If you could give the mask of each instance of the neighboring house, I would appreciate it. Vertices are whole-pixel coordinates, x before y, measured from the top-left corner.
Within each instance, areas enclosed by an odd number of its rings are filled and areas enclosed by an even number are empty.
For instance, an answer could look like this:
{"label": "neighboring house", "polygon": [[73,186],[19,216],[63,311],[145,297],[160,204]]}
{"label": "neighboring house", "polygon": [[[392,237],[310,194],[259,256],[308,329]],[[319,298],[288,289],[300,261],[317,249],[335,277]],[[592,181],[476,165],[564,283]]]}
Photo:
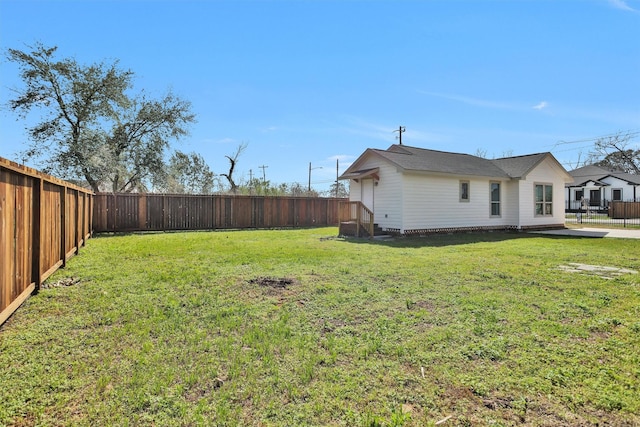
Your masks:
{"label": "neighboring house", "polygon": [[567,210],[575,210],[588,208],[599,210],[605,210],[611,201],[640,201],[640,175],[635,175],[620,171],[614,171],[594,165],[589,165],[568,172],[573,178],[572,182],[566,184],[565,196],[567,201]]}
{"label": "neighboring house", "polygon": [[393,145],[386,150],[367,149],[339,178],[350,181],[350,202],[362,202],[374,214],[374,222],[384,231],[403,234],[416,234],[441,231],[507,229],[527,229],[557,227],[564,227],[565,217],[564,187],[572,178],[550,152],[490,160],[470,155],[430,150],[402,145]]}

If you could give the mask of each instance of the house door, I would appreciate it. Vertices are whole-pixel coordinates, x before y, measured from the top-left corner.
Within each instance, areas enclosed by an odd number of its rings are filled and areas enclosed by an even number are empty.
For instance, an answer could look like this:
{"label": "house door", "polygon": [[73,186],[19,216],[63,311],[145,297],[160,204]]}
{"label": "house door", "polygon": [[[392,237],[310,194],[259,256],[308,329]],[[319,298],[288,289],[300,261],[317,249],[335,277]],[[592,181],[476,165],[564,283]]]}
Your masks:
{"label": "house door", "polygon": [[362,190],[361,199],[362,203],[369,209],[374,212],[374,179],[362,179],[361,192]]}

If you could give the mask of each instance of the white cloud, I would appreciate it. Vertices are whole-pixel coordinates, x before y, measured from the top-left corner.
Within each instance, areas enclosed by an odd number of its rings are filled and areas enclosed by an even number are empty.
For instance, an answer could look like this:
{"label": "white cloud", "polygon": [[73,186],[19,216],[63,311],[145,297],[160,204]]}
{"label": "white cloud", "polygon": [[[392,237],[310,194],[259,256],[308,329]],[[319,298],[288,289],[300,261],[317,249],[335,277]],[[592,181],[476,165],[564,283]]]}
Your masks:
{"label": "white cloud", "polygon": [[228,137],[220,139],[216,140],[215,139],[215,143],[221,144],[225,144],[236,143],[237,141],[238,140]]}
{"label": "white cloud", "polygon": [[344,117],[349,123],[349,128],[344,130],[351,134],[365,137],[369,139],[375,139],[390,144],[398,143],[398,129],[401,124],[405,130],[402,135],[403,143],[410,145],[412,142],[415,146],[418,142],[426,142],[430,143],[442,141],[444,137],[440,134],[425,132],[415,128],[410,124],[406,127],[407,123],[400,123],[396,126],[385,124],[371,122],[367,120],[351,116]]}
{"label": "white cloud", "polygon": [[270,132],[274,132],[280,129],[276,126],[267,126],[269,127],[261,128],[260,130],[261,132],[266,133]]}
{"label": "white cloud", "polygon": [[637,12],[639,11],[635,9],[628,5],[627,1],[625,0],[608,0],[608,3],[614,7],[621,10],[633,12]]}
{"label": "white cloud", "polygon": [[517,108],[516,106],[511,104],[489,100],[481,99],[453,94],[448,94],[424,91],[418,91],[425,95],[437,97],[449,100],[455,101],[474,106],[482,107],[486,108],[505,109],[512,109]]}
{"label": "white cloud", "polygon": [[354,160],[356,157],[352,155],[342,154],[337,155],[331,156],[327,158],[327,161],[335,161],[337,160],[341,162],[350,161]]}
{"label": "white cloud", "polygon": [[538,104],[532,107],[532,108],[537,110],[541,110],[547,107],[548,105],[549,104],[545,101],[543,101]]}

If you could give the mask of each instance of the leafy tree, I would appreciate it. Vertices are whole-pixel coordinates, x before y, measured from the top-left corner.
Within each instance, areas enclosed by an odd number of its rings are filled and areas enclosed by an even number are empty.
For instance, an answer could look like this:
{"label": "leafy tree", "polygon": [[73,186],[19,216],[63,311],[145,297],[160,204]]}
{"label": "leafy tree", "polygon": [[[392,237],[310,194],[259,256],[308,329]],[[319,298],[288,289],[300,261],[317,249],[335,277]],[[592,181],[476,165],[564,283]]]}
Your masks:
{"label": "leafy tree", "polygon": [[215,181],[215,175],[211,170],[202,156],[196,153],[184,153],[180,151],[176,151],[172,156],[166,169],[165,173],[156,175],[154,182],[154,186],[162,192],[171,193],[208,194],[213,192]]}
{"label": "leafy tree", "polygon": [[327,197],[349,198],[349,190],[344,182],[342,182],[338,181],[333,183],[327,193]]}
{"label": "leafy tree", "polygon": [[291,196],[296,197],[317,197],[319,196],[318,192],[312,189],[309,192],[308,186],[296,182],[291,184],[289,188],[289,192]]}
{"label": "leafy tree", "polygon": [[[306,185],[299,183],[293,183],[289,184],[285,183],[275,184],[268,180],[264,180],[257,178],[253,178],[248,183],[238,184],[236,194],[266,196],[280,196],[303,197],[320,197],[320,194],[315,190],[309,191]],[[331,194],[327,194],[328,197],[334,197]]]}
{"label": "leafy tree", "polygon": [[190,104],[169,93],[160,100],[151,100],[143,95],[131,98],[127,92],[132,88],[133,71],[119,69],[117,60],[110,64],[102,62],[84,66],[69,58],[55,60],[56,47],[47,47],[38,42],[29,53],[12,48],[7,51],[7,58],[18,64],[25,88],[15,90],[17,96],[9,102],[9,107],[24,119],[30,112],[39,112],[42,116],[41,122],[27,129],[31,140],[24,157],[41,162],[45,171],[69,178],[83,178],[95,192],[108,187],[113,191],[143,190],[150,177],[162,170],[164,153],[171,139],[186,135],[188,125],[196,120],[190,109]]}
{"label": "leafy tree", "polygon": [[282,191],[282,186],[273,186],[270,180],[265,180],[253,177],[248,183],[246,187],[245,185],[240,193],[244,194],[264,196],[279,196],[286,195],[286,184],[284,185],[285,191]]}
{"label": "leafy tree", "polygon": [[144,95],[132,101],[132,107],[122,112],[106,141],[109,170],[105,178],[111,185],[113,192],[125,192],[144,187],[144,183],[155,175],[163,174],[165,169],[164,158],[165,151],[169,148],[169,141],[187,135],[186,125],[194,121],[195,117],[190,111],[190,103],[180,99],[171,93],[167,93],[161,100],[148,100]]}

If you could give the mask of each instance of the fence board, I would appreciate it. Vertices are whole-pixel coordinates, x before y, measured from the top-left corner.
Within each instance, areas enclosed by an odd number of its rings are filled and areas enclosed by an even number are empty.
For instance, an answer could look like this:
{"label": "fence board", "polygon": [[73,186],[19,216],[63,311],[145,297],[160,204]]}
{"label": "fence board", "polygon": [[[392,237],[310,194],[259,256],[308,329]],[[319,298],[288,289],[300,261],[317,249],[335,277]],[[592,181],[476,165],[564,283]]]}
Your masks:
{"label": "fence board", "polygon": [[614,219],[635,219],[640,218],[640,202],[629,202],[615,201],[610,203],[609,210],[609,216]]}
{"label": "fence board", "polygon": [[14,284],[13,279],[15,276],[15,264],[14,260],[15,256],[13,244],[15,217],[15,185],[12,181],[16,178],[3,170],[0,170],[0,253],[3,260],[3,267],[0,271],[0,281],[2,285],[0,289],[0,312],[10,305],[13,299]]}
{"label": "fence board", "polygon": [[4,158],[0,158],[0,325],[34,292],[38,290],[41,282],[66,262],[67,258],[75,254],[91,232],[92,208],[92,195],[90,191],[39,172],[33,169],[21,166]]}
{"label": "fence board", "polygon": [[222,195],[133,194],[121,194],[99,193],[93,197],[94,208],[93,219],[94,232],[105,232],[225,229],[296,227],[338,225],[338,203],[346,199],[324,198],[244,196]]}

